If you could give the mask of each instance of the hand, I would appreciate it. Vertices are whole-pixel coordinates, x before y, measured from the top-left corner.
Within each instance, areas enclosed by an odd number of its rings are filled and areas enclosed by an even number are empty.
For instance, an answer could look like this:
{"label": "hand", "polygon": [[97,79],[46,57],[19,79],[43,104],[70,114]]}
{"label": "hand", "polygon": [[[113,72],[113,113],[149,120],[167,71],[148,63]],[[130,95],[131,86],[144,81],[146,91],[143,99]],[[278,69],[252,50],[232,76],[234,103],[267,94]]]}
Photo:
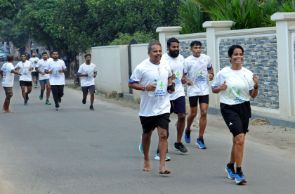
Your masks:
{"label": "hand", "polygon": [[155,91],[156,87],[157,86],[153,84],[149,84],[145,86],[145,90],[148,91]]}
{"label": "hand", "polygon": [[188,83],[187,82],[185,77],[182,77],[181,79],[181,83],[184,84]]}
{"label": "hand", "polygon": [[173,83],[167,87],[168,94],[169,92],[170,94],[174,92],[175,90],[175,83]]}
{"label": "hand", "polygon": [[62,73],[65,71],[62,69],[57,72]]}
{"label": "hand", "polygon": [[212,81],[214,77],[214,74],[210,73],[208,75],[209,81]]}
{"label": "hand", "polygon": [[194,83],[190,80],[188,79],[187,78],[186,83],[188,86],[192,86],[193,84]]}
{"label": "hand", "polygon": [[225,80],[223,84],[219,86],[219,90],[222,91],[226,90],[227,88],[226,82]]}

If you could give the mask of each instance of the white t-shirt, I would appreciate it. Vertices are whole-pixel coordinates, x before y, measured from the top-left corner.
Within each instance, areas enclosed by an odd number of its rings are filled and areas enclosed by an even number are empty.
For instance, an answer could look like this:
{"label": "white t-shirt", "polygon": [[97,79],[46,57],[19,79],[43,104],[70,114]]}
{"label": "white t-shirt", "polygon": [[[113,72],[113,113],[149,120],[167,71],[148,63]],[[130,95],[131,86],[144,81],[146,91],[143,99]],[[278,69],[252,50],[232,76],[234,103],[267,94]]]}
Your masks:
{"label": "white t-shirt", "polygon": [[208,95],[209,93],[209,84],[208,73],[208,69],[212,67],[211,61],[210,57],[204,54],[202,54],[198,57],[190,56],[185,59],[184,72],[186,74],[187,74],[188,79],[192,81],[193,83],[192,85],[187,87],[187,93],[189,97],[194,96],[199,96]]}
{"label": "white t-shirt", "polygon": [[170,103],[169,94],[167,91],[168,79],[172,74],[169,66],[161,63],[157,65],[150,62],[150,59],[146,59],[136,67],[132,74],[130,78],[131,81],[135,81],[144,86],[150,84],[157,84],[155,92],[147,91],[141,91],[141,98],[139,116],[154,116],[159,115],[170,112]]}
{"label": "white t-shirt", "polygon": [[246,101],[250,101],[250,96],[249,91],[253,89],[254,85],[253,77],[253,73],[247,69],[243,67],[239,70],[232,70],[231,67],[225,67],[220,71],[218,72],[215,79],[212,84],[212,88],[217,87],[221,85],[225,82],[226,82],[227,88],[225,91],[221,91],[220,94],[220,102],[226,104],[231,105],[240,104]]}
{"label": "white t-shirt", "polygon": [[30,61],[26,60],[25,62],[20,61],[15,67],[15,69],[19,68],[19,73],[20,71],[21,75],[19,79],[21,81],[32,81],[32,77],[31,73],[32,69],[31,71],[32,66]]}
{"label": "white t-shirt", "polygon": [[85,63],[83,63],[79,68],[78,73],[84,74],[88,74],[88,76],[86,77],[80,77],[80,81],[81,87],[83,87],[95,85],[95,82],[94,73],[97,72],[96,67],[96,65],[92,63],[88,65]]}
{"label": "white t-shirt", "polygon": [[13,87],[14,81],[14,73],[11,73],[12,70],[14,70],[14,67],[12,63],[8,62],[2,65],[1,70],[3,73],[2,82],[2,86],[5,87]]}
{"label": "white t-shirt", "polygon": [[37,57],[32,57],[28,60],[31,62],[33,68],[32,72],[36,72],[36,68],[39,60],[41,60]]}
{"label": "white t-shirt", "polygon": [[45,70],[52,71],[49,78],[50,85],[65,85],[65,77],[64,73],[60,73],[59,71],[63,69],[65,70],[66,68],[64,61],[60,59],[56,60],[58,61],[52,60],[48,62],[48,66],[45,69]]}
{"label": "white t-shirt", "polygon": [[[36,66],[38,68],[38,72],[39,71],[43,73],[45,73],[45,69],[46,69],[50,61],[52,61],[52,59],[50,58],[46,60],[42,59],[39,60]],[[44,80],[49,79],[50,75],[48,74],[43,75],[40,73],[39,74],[39,80]]]}
{"label": "white t-shirt", "polygon": [[166,53],[162,56],[161,61],[162,62],[168,65],[169,65],[172,72],[176,76],[175,83],[175,93],[174,91],[171,95],[170,93],[170,100],[174,100],[182,96],[185,96],[184,88],[182,84],[181,79],[183,77],[184,63],[184,57],[181,55],[175,58],[169,56],[168,53]]}

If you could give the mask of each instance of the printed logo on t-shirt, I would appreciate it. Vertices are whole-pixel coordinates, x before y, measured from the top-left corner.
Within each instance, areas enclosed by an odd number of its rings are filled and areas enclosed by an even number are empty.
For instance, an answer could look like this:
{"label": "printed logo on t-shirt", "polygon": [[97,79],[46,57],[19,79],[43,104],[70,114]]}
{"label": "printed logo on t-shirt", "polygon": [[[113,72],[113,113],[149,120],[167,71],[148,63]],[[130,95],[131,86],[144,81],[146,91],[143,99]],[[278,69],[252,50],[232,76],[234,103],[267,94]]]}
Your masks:
{"label": "printed logo on t-shirt", "polygon": [[178,70],[175,74],[176,78],[175,80],[175,84],[180,84],[181,82],[181,74]]}
{"label": "printed logo on t-shirt", "polygon": [[157,83],[156,89],[154,93],[155,96],[165,96],[167,92],[166,91],[165,84],[162,80],[158,80]]}

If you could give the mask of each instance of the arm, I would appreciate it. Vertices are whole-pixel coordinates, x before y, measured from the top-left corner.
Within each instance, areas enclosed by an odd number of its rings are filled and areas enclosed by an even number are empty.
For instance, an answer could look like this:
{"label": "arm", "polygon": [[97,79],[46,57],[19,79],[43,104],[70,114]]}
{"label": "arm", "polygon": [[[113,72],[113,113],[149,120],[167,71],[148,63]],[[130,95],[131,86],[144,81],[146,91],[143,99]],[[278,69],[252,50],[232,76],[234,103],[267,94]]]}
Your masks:
{"label": "arm", "polygon": [[211,67],[206,69],[208,70],[209,81],[212,81],[214,77],[214,73],[212,65],[211,66]]}
{"label": "arm", "polygon": [[128,87],[129,87],[136,90],[147,91],[154,91],[156,88],[156,86],[151,84],[146,85],[146,86],[139,84],[140,83],[135,81],[129,80]]}
{"label": "arm", "polygon": [[212,92],[214,93],[218,93],[227,89],[226,81],[224,81],[224,83],[222,85],[218,86],[212,87]]}
{"label": "arm", "polygon": [[255,98],[258,94],[258,87],[259,89],[258,84],[258,78],[254,73],[253,77],[254,85],[253,89],[248,92],[250,92],[250,96],[253,98]]}

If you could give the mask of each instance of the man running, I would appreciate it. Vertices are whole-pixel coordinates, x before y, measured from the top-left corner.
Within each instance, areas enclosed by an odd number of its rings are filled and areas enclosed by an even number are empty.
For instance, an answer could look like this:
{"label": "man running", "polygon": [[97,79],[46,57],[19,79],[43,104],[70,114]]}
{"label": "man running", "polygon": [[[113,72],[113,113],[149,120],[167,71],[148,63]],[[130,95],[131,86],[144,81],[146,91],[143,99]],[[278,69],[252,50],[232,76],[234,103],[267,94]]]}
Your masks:
{"label": "man running", "polygon": [[92,63],[91,62],[91,54],[85,54],[85,63],[84,63],[80,66],[77,74],[80,78],[80,82],[83,94],[82,103],[85,104],[87,104],[86,103],[88,92],[90,93],[90,110],[94,110],[93,103],[94,103],[95,85],[95,78],[97,74],[96,65]]}
{"label": "man running", "polygon": [[187,93],[189,97],[190,108],[190,112],[187,118],[187,125],[185,133],[185,139],[186,143],[190,143],[191,139],[190,136],[191,130],[191,126],[197,114],[198,102],[199,102],[200,111],[199,130],[199,135],[196,141],[196,145],[201,149],[206,149],[206,145],[203,138],[205,130],[207,123],[207,115],[209,100],[209,79],[210,81],[214,78],[213,70],[210,57],[206,55],[201,53],[202,51],[202,45],[200,41],[192,41],[190,47],[193,54],[185,59],[185,65],[184,72],[186,76],[187,80],[188,87],[187,89]]}
{"label": "man running", "polygon": [[3,106],[3,111],[4,113],[8,113],[11,112],[10,107],[10,100],[13,95],[14,76],[14,74],[20,75],[19,74],[17,71],[15,71],[13,64],[14,59],[13,56],[9,55],[8,57],[7,55],[7,63],[4,63],[1,68],[0,73],[2,77],[2,85],[6,95]]}
{"label": "man running", "polygon": [[31,73],[32,75],[32,83],[33,83],[35,88],[39,87],[38,86],[38,79],[39,73],[36,68],[38,63],[39,59],[37,56],[37,53],[34,51],[33,50],[31,58],[29,60],[31,63],[33,68]]}
{"label": "man running", "polygon": [[66,67],[64,61],[60,59],[59,60],[59,55],[58,51],[54,50],[56,51],[52,51],[52,56],[53,60],[50,61],[45,69],[45,72],[50,74],[49,80],[53,97],[55,105],[56,111],[58,111],[60,106],[59,104],[61,103],[61,99],[64,94],[65,76],[64,72],[66,71]]}
{"label": "man running", "polygon": [[181,142],[185,126],[186,109],[185,100],[185,95],[184,88],[182,84],[183,76],[184,62],[184,58],[183,56],[179,54],[179,41],[175,38],[169,38],[167,42],[168,53],[165,53],[160,61],[169,65],[174,76],[175,88],[175,92],[171,94],[170,95],[171,111],[169,112],[174,113],[176,113],[178,117],[177,124],[176,123],[177,131],[177,139],[175,143],[174,144],[175,149],[181,153],[187,153],[187,148],[183,145],[182,140]]}
{"label": "man running", "polygon": [[22,94],[24,101],[24,105],[27,105],[29,98],[29,94],[31,93],[32,89],[32,77],[31,72],[33,68],[31,62],[28,61],[27,58],[26,54],[22,54],[21,57],[21,61],[15,66],[15,70],[19,72],[21,75],[19,79],[20,86],[21,88]]}
{"label": "man running", "polygon": [[168,134],[170,110],[170,102],[168,93],[173,92],[174,89],[171,78],[172,74],[168,65],[161,64],[162,49],[159,41],[151,41],[148,46],[148,52],[149,58],[145,60],[136,67],[130,78],[128,86],[134,89],[142,91],[141,96],[140,108],[139,115],[143,131],[142,138],[142,142],[144,154],[144,164],[143,171],[147,172],[151,171],[151,167],[149,155],[149,151],[152,133],[155,128],[157,128],[159,139],[160,163],[159,170],[159,175],[166,175],[172,173],[165,167],[165,158],[168,144],[167,140]]}
{"label": "man running", "polygon": [[40,86],[41,86],[39,99],[42,100],[43,100],[45,89],[46,91],[46,99],[45,104],[47,105],[51,105],[51,103],[49,101],[50,94],[51,90],[49,80],[49,74],[46,73],[45,70],[49,63],[52,59],[49,59],[48,56],[47,52],[43,52],[42,55],[42,59],[38,61],[38,62],[36,66],[36,70],[39,74],[39,80]]}

